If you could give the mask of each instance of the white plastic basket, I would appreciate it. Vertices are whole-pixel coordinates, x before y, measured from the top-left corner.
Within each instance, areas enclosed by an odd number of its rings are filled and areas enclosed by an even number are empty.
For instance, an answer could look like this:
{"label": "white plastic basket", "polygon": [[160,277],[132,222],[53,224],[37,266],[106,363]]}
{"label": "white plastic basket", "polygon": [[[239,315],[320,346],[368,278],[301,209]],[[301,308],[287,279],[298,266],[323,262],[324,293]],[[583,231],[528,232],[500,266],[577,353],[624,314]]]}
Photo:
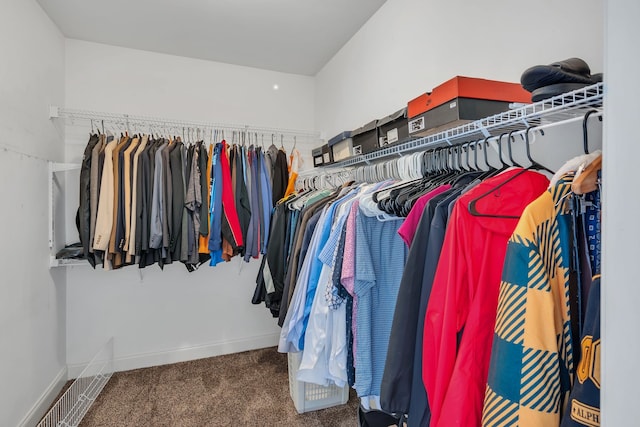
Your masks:
{"label": "white plastic basket", "polygon": [[327,387],[311,383],[303,382],[297,380],[297,375],[302,357],[302,352],[297,353],[288,353],[288,365],[290,394],[298,414],[327,408],[344,404],[348,401],[349,394],[348,385],[342,387],[338,387],[333,384]]}

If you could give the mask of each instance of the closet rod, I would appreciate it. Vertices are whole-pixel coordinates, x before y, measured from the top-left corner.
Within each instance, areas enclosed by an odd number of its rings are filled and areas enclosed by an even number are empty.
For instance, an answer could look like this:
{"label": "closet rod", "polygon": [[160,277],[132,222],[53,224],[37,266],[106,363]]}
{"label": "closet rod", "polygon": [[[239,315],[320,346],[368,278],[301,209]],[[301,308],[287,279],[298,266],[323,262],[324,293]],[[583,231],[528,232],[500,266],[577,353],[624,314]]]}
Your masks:
{"label": "closet rod", "polygon": [[265,127],[237,124],[207,122],[203,122],[139,115],[133,115],[122,113],[112,113],[68,108],[56,106],[50,106],[50,111],[49,115],[50,119],[59,118],[71,120],[92,120],[98,122],[103,121],[107,123],[112,123],[144,126],[169,127],[199,129],[210,131],[214,130],[235,131],[268,134],[275,134],[306,139],[315,142],[320,140],[320,133],[307,130]]}

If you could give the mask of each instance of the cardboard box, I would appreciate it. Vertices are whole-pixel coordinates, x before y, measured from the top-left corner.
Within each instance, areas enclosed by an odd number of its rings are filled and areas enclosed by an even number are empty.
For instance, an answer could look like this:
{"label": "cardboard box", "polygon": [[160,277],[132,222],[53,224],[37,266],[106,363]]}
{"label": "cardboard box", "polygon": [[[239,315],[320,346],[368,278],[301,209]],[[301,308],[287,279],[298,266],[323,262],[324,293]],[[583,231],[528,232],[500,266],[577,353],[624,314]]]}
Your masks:
{"label": "cardboard box", "polygon": [[410,136],[423,136],[439,132],[446,129],[506,111],[511,103],[530,103],[530,93],[523,89],[520,84],[459,76],[458,76],[438,86],[431,92],[422,95],[410,101],[407,108],[409,118],[408,123],[408,131]]}
{"label": "cardboard box", "polygon": [[351,137],[351,131],[345,131],[328,140],[328,144],[329,148],[333,157],[334,163],[348,158],[354,155],[353,146],[353,141]]}
{"label": "cardboard box", "polygon": [[378,136],[379,140],[378,145],[381,148],[397,143],[402,142],[409,137],[408,127],[407,108],[403,108],[390,115],[378,120],[377,126],[378,128]]}
{"label": "cardboard box", "polygon": [[366,154],[375,151],[378,147],[377,120],[373,120],[365,125],[351,132],[351,136],[353,140],[353,147],[354,153],[358,151],[362,154]]}

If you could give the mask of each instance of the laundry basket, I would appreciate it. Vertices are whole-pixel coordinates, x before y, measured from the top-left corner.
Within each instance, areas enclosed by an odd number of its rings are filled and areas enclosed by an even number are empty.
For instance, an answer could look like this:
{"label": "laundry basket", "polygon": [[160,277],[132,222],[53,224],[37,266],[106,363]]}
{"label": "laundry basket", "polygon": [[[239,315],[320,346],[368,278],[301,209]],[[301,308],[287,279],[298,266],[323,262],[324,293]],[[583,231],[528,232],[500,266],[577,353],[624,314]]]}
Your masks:
{"label": "laundry basket", "polygon": [[302,357],[302,352],[296,353],[288,353],[288,366],[290,394],[298,413],[303,413],[331,407],[347,403],[349,393],[347,384],[343,387],[337,387],[336,385],[324,386],[297,380],[297,375]]}

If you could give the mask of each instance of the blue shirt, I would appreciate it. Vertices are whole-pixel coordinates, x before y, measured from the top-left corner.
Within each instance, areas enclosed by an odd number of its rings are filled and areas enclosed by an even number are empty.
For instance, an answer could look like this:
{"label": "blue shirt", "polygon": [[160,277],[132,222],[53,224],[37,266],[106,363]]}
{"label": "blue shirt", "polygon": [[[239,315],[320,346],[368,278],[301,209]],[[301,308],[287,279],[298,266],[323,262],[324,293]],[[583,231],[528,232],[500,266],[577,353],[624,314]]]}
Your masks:
{"label": "blue shirt", "polygon": [[356,332],[357,340],[355,360],[355,382],[354,387],[359,397],[380,395],[380,391],[399,287],[401,281],[408,249],[397,232],[404,219],[381,221],[374,217],[369,217],[359,212],[356,222],[355,273],[355,292],[358,299],[358,308],[356,318]]}
{"label": "blue shirt", "polygon": [[260,151],[258,159],[260,163],[259,172],[260,170],[260,183],[262,190],[262,205],[263,225],[264,237],[261,241],[260,253],[265,255],[269,237],[270,222],[272,207],[272,191],[268,175],[264,154]]}
{"label": "blue shirt", "polygon": [[309,250],[307,257],[312,256],[309,279],[306,294],[303,318],[302,319],[302,332],[299,343],[299,349],[304,350],[304,339],[311,309],[322,267],[322,263],[318,257],[318,255],[326,243],[330,234],[333,216],[338,203],[333,203],[327,209],[326,220],[318,225],[322,227],[318,245],[313,252]]}
{"label": "blue shirt", "polygon": [[222,241],[221,234],[222,212],[222,168],[220,160],[220,155],[222,146],[219,142],[214,148],[212,157],[213,179],[210,208],[211,216],[211,224],[209,237],[208,248],[211,254],[210,266],[214,266],[223,261],[222,256]]}

